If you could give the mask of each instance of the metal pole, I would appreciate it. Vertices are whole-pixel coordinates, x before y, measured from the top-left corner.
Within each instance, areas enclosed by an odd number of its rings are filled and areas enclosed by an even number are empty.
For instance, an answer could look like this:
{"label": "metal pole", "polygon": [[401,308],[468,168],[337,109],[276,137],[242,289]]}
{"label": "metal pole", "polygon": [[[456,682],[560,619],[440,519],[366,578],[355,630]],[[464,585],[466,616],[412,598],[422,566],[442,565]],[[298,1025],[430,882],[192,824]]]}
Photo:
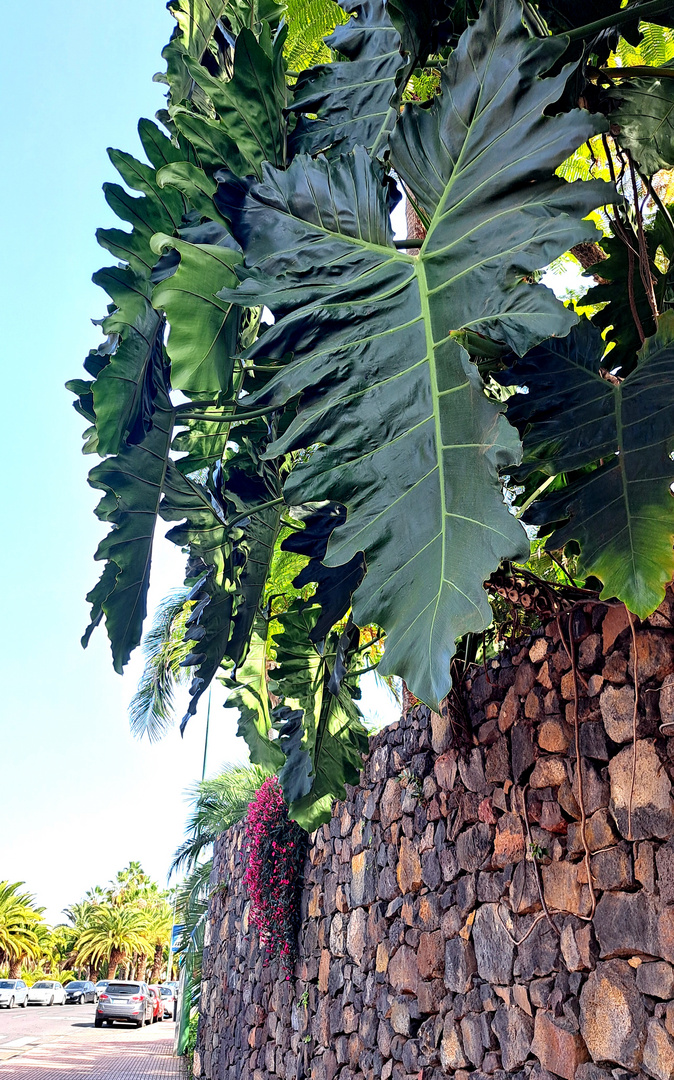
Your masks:
{"label": "metal pole", "polygon": [[202,782],[205,778],[209,732],[211,704],[211,689],[209,688],[207,715],[205,737],[203,762],[202,771]]}
{"label": "metal pole", "polygon": [[167,971],[166,980],[167,982],[171,981],[171,971],[173,960],[173,943],[176,907],[177,903],[177,887],[174,895],[173,914],[169,946],[169,951],[167,965]]}

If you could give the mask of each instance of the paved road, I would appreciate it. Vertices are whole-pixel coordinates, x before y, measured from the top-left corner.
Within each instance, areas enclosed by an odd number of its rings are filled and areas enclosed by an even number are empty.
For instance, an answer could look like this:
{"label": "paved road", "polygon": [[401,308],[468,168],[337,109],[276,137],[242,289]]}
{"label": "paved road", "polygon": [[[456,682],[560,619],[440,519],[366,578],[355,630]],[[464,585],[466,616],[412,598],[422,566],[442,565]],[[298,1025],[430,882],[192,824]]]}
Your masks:
{"label": "paved road", "polygon": [[184,1063],[172,1057],[174,1024],[168,1021],[140,1029],[116,1023],[112,1028],[94,1029],[94,1005],[46,1007],[33,1006],[23,1010],[0,1010],[0,1078],[16,1080],[142,1080],[185,1080]]}

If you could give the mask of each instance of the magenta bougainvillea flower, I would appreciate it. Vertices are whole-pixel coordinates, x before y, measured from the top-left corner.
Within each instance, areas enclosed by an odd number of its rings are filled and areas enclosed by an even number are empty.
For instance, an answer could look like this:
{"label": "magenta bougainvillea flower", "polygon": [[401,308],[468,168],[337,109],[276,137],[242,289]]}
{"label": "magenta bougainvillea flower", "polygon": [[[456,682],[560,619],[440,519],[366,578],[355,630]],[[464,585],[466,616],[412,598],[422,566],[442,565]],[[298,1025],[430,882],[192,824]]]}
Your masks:
{"label": "magenta bougainvillea flower", "polygon": [[277,777],[271,777],[264,782],[249,805],[246,822],[246,831],[248,846],[248,863],[244,878],[251,904],[249,921],[259,931],[260,943],[267,953],[266,963],[278,956],[288,979],[295,956],[302,872],[305,850],[306,833],[288,817],[288,809]]}

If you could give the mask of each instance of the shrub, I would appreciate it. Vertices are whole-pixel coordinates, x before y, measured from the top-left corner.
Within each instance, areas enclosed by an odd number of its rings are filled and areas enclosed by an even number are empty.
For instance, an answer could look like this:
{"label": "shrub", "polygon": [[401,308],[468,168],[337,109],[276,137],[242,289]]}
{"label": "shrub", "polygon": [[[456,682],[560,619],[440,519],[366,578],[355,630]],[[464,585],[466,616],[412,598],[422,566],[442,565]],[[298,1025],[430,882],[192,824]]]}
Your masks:
{"label": "shrub", "polygon": [[299,899],[306,834],[295,821],[290,821],[278,777],[271,777],[262,784],[255,798],[249,805],[246,823],[248,847],[248,863],[244,880],[251,901],[250,924],[258,929],[261,945],[267,952],[266,964],[273,958],[279,957],[287,978],[296,952],[296,937],[299,920]]}

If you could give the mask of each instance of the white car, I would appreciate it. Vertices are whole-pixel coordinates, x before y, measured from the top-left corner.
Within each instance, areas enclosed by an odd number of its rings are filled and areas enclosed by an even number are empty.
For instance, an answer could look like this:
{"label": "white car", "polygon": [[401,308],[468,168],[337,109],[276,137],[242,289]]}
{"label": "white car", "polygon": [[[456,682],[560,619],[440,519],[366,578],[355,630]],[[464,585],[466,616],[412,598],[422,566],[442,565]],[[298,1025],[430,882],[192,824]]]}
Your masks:
{"label": "white car", "polygon": [[64,1005],[66,998],[66,993],[61,983],[57,981],[47,980],[42,980],[35,983],[28,991],[28,1003],[46,1005],[50,1006],[55,1004]]}
{"label": "white car", "polygon": [[4,1006],[11,1009],[17,1006],[26,1007],[28,1000],[28,988],[25,982],[20,979],[0,979],[0,1006]]}

